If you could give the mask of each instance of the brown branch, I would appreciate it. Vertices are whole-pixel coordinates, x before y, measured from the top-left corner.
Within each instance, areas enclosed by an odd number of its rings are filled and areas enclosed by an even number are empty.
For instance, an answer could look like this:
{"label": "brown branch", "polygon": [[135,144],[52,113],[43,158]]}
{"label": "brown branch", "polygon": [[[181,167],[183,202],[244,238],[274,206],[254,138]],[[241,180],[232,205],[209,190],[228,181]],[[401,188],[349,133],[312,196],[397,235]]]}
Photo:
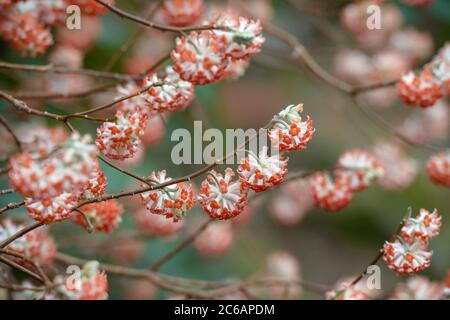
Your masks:
{"label": "brown branch", "polygon": [[13,138],[15,143],[19,150],[23,149],[22,148],[22,146],[21,142],[16,134],[4,116],[0,114],[0,122],[10,134]]}
{"label": "brown branch", "polygon": [[130,172],[115,165],[103,157],[101,156],[97,156],[99,159],[112,168],[122,173],[131,177],[148,185],[150,185],[149,181],[146,179],[138,176]]}
{"label": "brown branch", "polygon": [[34,279],[40,282],[44,283],[44,279],[42,279],[39,275],[20,265],[12,260],[9,259],[2,256],[0,256],[0,262],[1,262],[9,266],[14,269],[16,269],[28,275]]}
{"label": "brown branch", "polygon": [[5,206],[1,208],[0,209],[0,215],[9,210],[15,209],[20,207],[24,205],[25,204],[23,200],[22,202],[14,202],[10,203]]}
{"label": "brown branch", "polygon": [[88,69],[79,69],[73,68],[61,67],[50,65],[38,65],[18,64],[0,61],[0,69],[17,70],[39,72],[53,73],[62,74],[79,74],[86,75],[98,78],[112,79],[117,80],[140,80],[142,76],[136,75],[128,75],[117,73],[108,72]]}
{"label": "brown branch", "polygon": [[5,189],[0,191],[0,196],[3,195],[5,195],[10,194],[15,192],[14,189]]}

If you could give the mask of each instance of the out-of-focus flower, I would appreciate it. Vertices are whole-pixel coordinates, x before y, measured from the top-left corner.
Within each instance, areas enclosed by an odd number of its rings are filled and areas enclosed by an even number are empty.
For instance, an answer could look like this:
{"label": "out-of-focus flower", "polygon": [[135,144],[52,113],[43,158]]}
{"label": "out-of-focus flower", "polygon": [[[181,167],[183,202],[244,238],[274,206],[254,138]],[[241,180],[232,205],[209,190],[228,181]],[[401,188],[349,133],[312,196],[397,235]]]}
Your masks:
{"label": "out-of-focus flower", "polygon": [[140,142],[140,138],[146,125],[147,116],[144,112],[124,113],[121,111],[116,111],[116,122],[105,122],[98,128],[96,144],[99,150],[109,158],[117,160],[121,160],[133,157],[137,151],[138,146]]}
{"label": "out-of-focus flower", "polygon": [[194,24],[200,18],[204,11],[204,5],[203,0],[164,0],[161,5],[161,9],[164,15],[165,20],[171,25],[179,27],[188,26]]}
{"label": "out-of-focus flower", "polygon": [[430,179],[435,183],[442,186],[446,187],[450,187],[450,152],[441,152],[430,157],[427,162],[427,172]]}
{"label": "out-of-focus flower", "polygon": [[434,252],[429,251],[427,242],[418,238],[405,240],[407,239],[399,238],[391,242],[386,242],[383,249],[384,252],[383,257],[386,262],[388,267],[400,274],[410,274],[418,272],[430,266],[431,262],[430,260]]}
{"label": "out-of-focus flower", "polygon": [[311,140],[314,134],[315,130],[313,126],[313,122],[308,115],[306,121],[302,121],[301,112],[303,112],[303,104],[297,105],[290,105],[274,116],[272,120],[272,127],[269,132],[269,137],[272,143],[279,146],[280,151],[293,151],[303,149],[305,149],[307,145]]}
{"label": "out-of-focus flower", "polygon": [[[264,272],[264,276],[270,279],[274,279],[286,282],[286,285],[281,284],[277,285],[270,285],[268,289],[275,298],[283,299],[292,299],[297,297],[301,294],[302,290],[301,286],[299,286],[299,282],[301,279],[301,268],[297,259],[291,254],[285,251],[274,251],[266,259]],[[292,284],[287,287],[287,284]]]}
{"label": "out-of-focus flower", "polygon": [[224,71],[228,64],[228,59],[225,58],[223,43],[218,40],[211,31],[204,31],[200,32],[192,32],[187,36],[180,37],[176,39],[176,46],[170,55],[173,62],[173,69],[179,74],[181,79],[192,83],[196,85],[203,85],[211,83],[221,79],[223,75]]}
{"label": "out-of-focus flower", "polygon": [[[31,231],[15,240],[6,247],[7,250],[22,255],[26,258],[35,262],[42,266],[47,266],[52,263],[56,255],[56,244],[53,238],[49,235],[45,229],[41,228]],[[16,224],[9,219],[4,219],[0,225],[0,243],[23,229],[24,225]],[[23,264],[25,262],[19,258],[16,258],[17,262]]]}
{"label": "out-of-focus flower", "polygon": [[20,1],[21,0],[0,0],[0,9],[5,10],[5,11],[9,9],[15,5],[16,3]]}
{"label": "out-of-focus flower", "polygon": [[36,1],[37,10],[39,15],[39,20],[43,22],[44,24],[53,26],[54,25],[62,25],[66,22],[67,16],[66,9],[68,5],[66,0],[42,0],[40,1]]}
{"label": "out-of-focus flower", "polygon": [[178,74],[174,72],[172,67],[166,67],[166,76],[161,79],[158,75],[154,74],[144,80],[144,86],[155,85],[148,89],[148,90],[144,96],[146,103],[151,110],[157,112],[176,111],[181,110],[188,106],[194,96],[194,85],[190,82],[181,80]]}
{"label": "out-of-focus flower", "polygon": [[101,27],[101,21],[97,17],[93,17],[82,15],[82,29],[76,29],[70,30],[67,28],[58,28],[57,33],[57,43],[62,45],[66,45],[75,47],[85,52],[94,44],[97,38],[100,33]]}
{"label": "out-of-focus flower", "polygon": [[58,45],[53,49],[51,54],[49,58],[51,63],[56,66],[72,68],[76,69],[82,67],[83,63],[83,57],[84,55],[82,51],[78,49],[71,46],[62,45]]}
{"label": "out-of-focus flower", "polygon": [[226,168],[224,176],[223,175],[212,170],[205,181],[202,182],[198,200],[203,210],[212,217],[220,220],[233,218],[241,213],[247,204],[248,202],[247,196],[248,190],[244,184],[239,180],[233,180],[234,172],[231,168]]}
{"label": "out-of-focus flower", "polygon": [[[108,8],[99,3],[94,0],[64,0],[70,4],[79,6],[81,10],[81,12],[87,15],[97,16],[98,15],[105,13],[108,9]],[[109,4],[114,4],[114,0],[105,0],[103,1]]]}
{"label": "out-of-focus flower", "polygon": [[22,14],[16,13],[12,13],[7,21],[2,22],[0,26],[0,34],[6,41],[10,43],[13,48],[18,51],[24,56],[29,56],[34,57],[43,55],[53,43],[53,39],[49,30],[44,27],[32,13],[28,12]]}
{"label": "out-of-focus flower", "polygon": [[[192,184],[180,182],[152,191],[141,193],[141,197],[147,209],[153,214],[163,215],[167,218],[171,218],[175,221],[182,219],[186,214],[189,209],[191,209],[195,202],[193,192]],[[155,185],[171,182],[172,178],[166,176],[166,170],[156,172],[152,172],[148,179],[149,182]],[[144,188],[147,185],[143,185]]]}
{"label": "out-of-focus flower", "polygon": [[165,126],[164,121],[161,117],[163,116],[151,116],[153,117],[149,117],[147,125],[141,138],[143,143],[146,145],[150,146],[158,144],[160,140],[161,140],[165,133]]}
{"label": "out-of-focus flower", "polygon": [[320,208],[327,211],[339,211],[350,203],[353,195],[350,186],[346,182],[348,181],[343,179],[333,181],[331,177],[327,173],[323,172],[317,172],[312,175],[311,180],[311,191],[314,201],[315,205]]}
{"label": "out-of-focus flower", "polygon": [[220,221],[216,221],[209,224],[203,232],[198,235],[193,244],[195,249],[201,254],[205,256],[216,256],[220,255],[224,253],[230,249],[233,241],[233,234],[232,225],[230,222]]}
{"label": "out-of-focus flower", "polygon": [[431,5],[431,3],[434,1],[432,0],[403,0],[403,2],[410,6],[419,7],[425,7]]}
{"label": "out-of-focus flower", "polygon": [[176,222],[162,215],[149,213],[147,209],[141,209],[136,212],[134,217],[138,228],[145,232],[162,237],[170,236],[176,233],[183,228],[184,224],[184,219]]}
{"label": "out-of-focus flower", "polygon": [[352,191],[359,191],[363,190],[384,174],[384,172],[381,161],[380,161],[371,154],[365,150],[358,149],[354,149],[346,152],[339,157],[337,164],[336,179],[342,184],[348,185]]}
{"label": "out-of-focus flower", "polygon": [[123,206],[114,199],[109,200],[84,205],[78,209],[84,214],[82,215],[78,212],[74,212],[71,216],[72,221],[82,226],[83,228],[88,229],[92,227],[92,231],[102,232],[109,233],[116,229],[122,220],[121,215],[123,212]]}
{"label": "out-of-focus flower", "polygon": [[396,300],[437,300],[443,297],[444,287],[442,283],[434,282],[429,281],[427,278],[420,276],[414,276],[407,279],[405,283],[401,283],[396,286],[390,298]]}
{"label": "out-of-focus flower", "polygon": [[249,188],[258,192],[266,190],[275,186],[283,182],[287,172],[288,160],[281,155],[278,154],[270,156],[268,154],[268,148],[264,145],[258,156],[249,151],[248,157],[242,159],[238,170],[238,174],[242,182]]}
{"label": "out-of-focus flower", "polygon": [[225,55],[234,59],[247,59],[255,55],[261,51],[261,47],[265,40],[262,34],[262,27],[259,20],[254,21],[238,15],[236,15],[230,12],[222,12],[212,19],[211,23],[217,26],[226,28],[226,30],[214,30],[212,31],[223,44],[225,48]]}
{"label": "out-of-focus flower", "polygon": [[325,295],[326,299],[345,300],[368,300],[369,296],[362,290],[355,285],[351,285],[351,283],[349,282],[342,282],[337,285],[337,289],[332,290],[327,292],[326,293]]}
{"label": "out-of-focus flower", "polygon": [[408,187],[415,179],[418,169],[417,161],[407,156],[399,143],[384,141],[378,141],[372,148],[372,152],[377,158],[381,160],[382,166],[385,173],[383,176],[378,179],[378,184],[387,190],[394,191],[399,191]]}
{"label": "out-of-focus flower", "polygon": [[221,80],[235,80],[243,76],[245,73],[250,64],[248,59],[244,59],[236,60],[230,59],[228,65],[225,69],[223,74]]}
{"label": "out-of-focus flower", "polygon": [[405,222],[401,230],[401,234],[404,239],[420,238],[423,240],[429,240],[438,235],[442,224],[442,218],[439,214],[436,209],[431,213],[425,209],[420,209],[420,213],[415,217],[408,217]]}
{"label": "out-of-focus flower", "polygon": [[392,49],[405,55],[410,57],[411,63],[418,61],[423,60],[427,58],[432,54],[434,46],[432,36],[427,32],[422,32],[410,27],[405,29],[399,30],[395,32],[391,35],[389,40],[389,44]]}

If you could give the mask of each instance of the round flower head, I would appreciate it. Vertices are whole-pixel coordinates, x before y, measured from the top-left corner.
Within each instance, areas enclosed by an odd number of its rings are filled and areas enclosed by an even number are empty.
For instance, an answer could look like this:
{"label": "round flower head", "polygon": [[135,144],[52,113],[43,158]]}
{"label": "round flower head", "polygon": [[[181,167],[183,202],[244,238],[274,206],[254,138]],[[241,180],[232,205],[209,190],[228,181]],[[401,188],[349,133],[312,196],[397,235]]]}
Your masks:
{"label": "round flower head", "polygon": [[162,215],[154,214],[150,214],[147,209],[137,211],[135,217],[136,223],[139,229],[150,234],[162,237],[170,236],[178,232],[184,225],[184,219],[176,222]]}
{"label": "round flower head", "polygon": [[[153,214],[163,215],[176,221],[180,220],[186,215],[187,211],[193,207],[194,201],[192,184],[180,182],[152,191],[141,193],[141,197],[147,209]],[[157,185],[171,181],[173,179],[166,176],[166,170],[156,172],[152,172],[148,179],[152,185]],[[145,188],[147,185],[143,185]]]}
{"label": "round flower head", "polygon": [[224,253],[230,249],[233,241],[233,232],[232,225],[230,222],[216,221],[209,224],[204,231],[199,234],[195,240],[193,244],[194,248],[201,254],[205,256],[216,256],[220,255]]}
{"label": "round flower head", "polygon": [[3,22],[0,32],[6,41],[10,43],[14,49],[20,52],[24,56],[36,57],[44,54],[53,43],[53,39],[50,31],[43,26],[37,19],[33,13],[29,12],[22,13],[14,13],[9,16],[9,20]]}
{"label": "round flower head", "polygon": [[81,137],[75,133],[71,138],[66,141],[62,147],[52,153],[51,156],[41,160],[35,159],[27,152],[16,155],[10,158],[10,163],[11,169],[8,173],[10,182],[14,189],[25,197],[36,199],[51,198],[65,192],[78,193],[83,189],[98,167],[98,163],[96,157],[95,147],[90,142],[90,136]]}
{"label": "round flower head", "polygon": [[311,140],[315,131],[312,120],[308,116],[306,121],[302,121],[302,118],[300,114],[303,110],[303,105],[290,105],[272,118],[273,127],[269,132],[269,137],[273,144],[279,145],[280,151],[293,151],[303,149],[305,149],[307,145]]}
{"label": "round flower head", "polygon": [[450,42],[447,42],[439,51],[437,55],[433,59],[431,66],[433,68],[433,72],[436,77],[441,84],[443,88],[443,92],[448,95],[450,95]]}
{"label": "round flower head", "polygon": [[82,199],[89,199],[101,196],[104,194],[107,186],[107,183],[106,178],[103,172],[99,169],[97,169],[93,178],[90,179],[83,190],[83,192],[81,196]]}
{"label": "round flower head", "polygon": [[121,215],[123,212],[123,206],[114,199],[106,201],[93,203],[85,205],[78,209],[84,214],[84,218],[79,212],[74,212],[71,216],[72,221],[80,225],[86,229],[92,228],[92,231],[110,233],[118,227],[122,220]]}
{"label": "round flower head", "polygon": [[435,183],[446,187],[450,187],[450,152],[444,152],[432,156],[428,159],[427,164],[427,172],[430,179]]}
{"label": "round flower head", "polygon": [[400,274],[411,274],[422,270],[430,266],[431,262],[430,260],[433,254],[433,252],[429,250],[426,242],[418,238],[409,240],[399,238],[393,242],[386,242],[383,249],[383,257],[389,268]]}
{"label": "round flower head", "polygon": [[257,157],[253,152],[249,152],[249,156],[241,160],[241,163],[238,169],[238,174],[243,184],[244,184],[249,188],[257,192],[266,190],[283,182],[288,171],[287,169],[288,161],[282,156],[277,154],[272,156],[268,156],[268,148],[264,146]]}
{"label": "round flower head", "polygon": [[[274,251],[266,258],[264,274],[268,279],[275,279],[283,281],[290,281],[294,283],[301,280],[301,268],[297,259],[291,253],[284,251]],[[277,298],[284,298],[286,299],[298,297],[301,293],[301,287],[297,285],[293,285],[288,288],[283,284],[279,285],[271,285],[269,288],[271,294]]]}
{"label": "round flower head", "polygon": [[343,181],[335,180],[334,182],[331,178],[327,173],[321,172],[315,172],[311,178],[311,190],[314,202],[316,206],[324,210],[329,211],[338,211],[347,206],[350,202],[352,198],[352,192],[349,185]]}
{"label": "round flower head", "polygon": [[204,11],[204,5],[203,0],[164,0],[161,5],[161,9],[168,24],[175,26],[180,27],[188,26],[194,24],[200,17]]}
{"label": "round flower head", "polygon": [[232,218],[240,214],[248,203],[247,196],[248,190],[245,185],[239,180],[232,180],[235,172],[230,168],[226,168],[224,177],[223,175],[212,170],[208,176],[207,179],[202,182],[198,200],[203,210],[212,217],[220,220]]}
{"label": "round flower head", "polygon": [[427,278],[419,276],[414,276],[407,279],[405,283],[397,284],[392,295],[390,298],[396,300],[438,300],[443,297],[444,291],[444,287],[442,283],[434,282],[429,281]]}
{"label": "round flower head", "polygon": [[225,48],[225,55],[233,59],[247,59],[255,55],[260,52],[265,39],[262,35],[262,27],[259,20],[254,21],[241,16],[236,15],[229,12],[220,14],[211,21],[213,25],[226,28],[226,30],[213,30],[214,33],[223,44]]}
{"label": "round flower head", "polygon": [[[107,7],[106,7],[99,3],[94,0],[64,0],[70,4],[79,6],[81,10],[82,13],[87,15],[96,16],[104,13],[108,10]],[[105,2],[109,4],[114,4],[114,0],[102,0]]]}
{"label": "round flower head", "polygon": [[[149,114],[145,107],[146,103],[143,97],[143,93],[138,95],[132,98],[124,100],[118,103],[118,109],[125,114],[132,114],[136,113]],[[141,89],[135,82],[130,81],[124,85],[117,86],[117,93],[115,99],[118,100],[125,97],[138,93]]]}
{"label": "round flower head", "polygon": [[195,85],[203,85],[211,83],[221,79],[228,62],[224,54],[223,44],[216,38],[212,32],[208,31],[192,32],[187,36],[180,37],[176,39],[176,47],[171,53],[171,58],[173,62],[173,69],[179,74],[181,79],[192,83]]}
{"label": "round flower head", "polygon": [[364,189],[371,184],[374,180],[383,175],[384,171],[381,162],[368,152],[364,150],[354,149],[346,152],[338,158],[336,177],[337,180],[347,180],[344,182],[349,186],[352,191],[359,191]]}
{"label": "round flower head", "polygon": [[76,195],[69,193],[64,193],[52,198],[37,199],[25,198],[25,206],[28,212],[28,215],[34,220],[48,224],[54,222],[62,221],[69,218],[73,210],[78,204],[78,198]]}
{"label": "round flower head", "polygon": [[406,74],[401,78],[397,88],[398,93],[403,102],[409,105],[419,105],[423,108],[433,106],[435,102],[443,96],[441,85],[434,77],[431,70],[429,68],[425,68],[420,75],[417,75],[412,71]]}
{"label": "round flower head", "polygon": [[146,124],[147,115],[141,112],[129,113],[124,113],[121,111],[116,112],[116,122],[104,122],[97,130],[97,137],[96,144],[100,152],[101,152],[110,159],[121,160],[127,159],[133,157],[137,151],[138,146]]}
{"label": "round flower head", "polygon": [[[45,229],[41,228],[40,229],[36,229],[15,240],[6,247],[7,250],[22,255],[26,258],[34,261],[38,263],[42,266],[47,266],[52,263],[56,255],[56,245],[54,239],[49,235]],[[0,225],[0,242],[1,242],[12,236],[24,228],[23,225],[16,224],[9,219],[5,219]],[[24,262],[18,258],[19,264]]]}
{"label": "round flower head", "polygon": [[[308,211],[309,207],[309,203],[307,207],[303,206],[296,201],[292,198],[284,194],[279,194],[270,202],[269,212],[271,216],[275,221],[284,226],[291,226],[295,225],[301,221]],[[304,196],[310,198],[308,194],[302,194],[299,196],[303,197]]]}
{"label": "round flower head", "polygon": [[96,261],[90,261],[84,265],[81,271],[81,278],[75,280],[68,278],[64,281],[63,285],[57,288],[64,297],[64,298],[72,300],[104,300],[108,298],[108,283],[106,274],[99,270],[99,263]]}
{"label": "round flower head", "polygon": [[403,226],[401,230],[401,234],[403,238],[408,239],[416,238],[420,238],[424,240],[431,239],[437,235],[438,235],[442,224],[441,222],[442,218],[438,213],[436,209],[431,213],[424,209],[420,209],[420,213],[414,218],[412,217],[408,217]]}
{"label": "round flower head", "polygon": [[174,72],[172,67],[166,67],[166,77],[163,79],[154,74],[144,80],[144,86],[147,86],[157,84],[148,90],[144,97],[147,104],[152,111],[160,112],[181,110],[188,106],[194,96],[194,85],[190,82],[181,80],[178,74]]}

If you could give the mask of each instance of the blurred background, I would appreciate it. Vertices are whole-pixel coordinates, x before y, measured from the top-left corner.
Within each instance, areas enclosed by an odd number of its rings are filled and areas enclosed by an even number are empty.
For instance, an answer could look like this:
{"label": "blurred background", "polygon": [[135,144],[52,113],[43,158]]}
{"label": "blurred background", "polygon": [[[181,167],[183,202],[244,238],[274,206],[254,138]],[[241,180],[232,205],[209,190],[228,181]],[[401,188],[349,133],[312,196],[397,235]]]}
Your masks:
{"label": "blurred background", "polygon": [[[420,273],[435,281],[442,280],[450,266],[449,190],[432,184],[426,175],[425,162],[431,151],[405,145],[356,106],[348,96],[325,84],[291,59],[291,49],[268,33],[262,52],[251,60],[251,65],[239,79],[195,88],[195,101],[185,110],[166,115],[166,128],[157,120],[148,131],[143,147],[144,152],[128,162],[114,162],[139,175],[148,175],[151,171],[165,169],[170,177],[181,177],[201,167],[194,165],[173,165],[169,157],[175,142],[171,141],[171,132],[178,128],[192,129],[194,120],[203,120],[203,128],[258,128],[264,126],[274,114],[289,104],[304,103],[305,113],[314,120],[316,134],[306,150],[290,154],[289,171],[293,173],[301,170],[310,171],[332,168],[342,153],[353,148],[362,148],[392,155],[392,149],[382,149],[381,144],[388,145],[401,153],[402,161],[394,159],[389,172],[402,180],[401,186],[386,181],[357,194],[349,206],[336,213],[327,213],[312,206],[307,186],[301,183],[269,191],[254,200],[245,216],[225,231],[233,236],[230,246],[213,255],[202,253],[201,244],[188,247],[161,268],[161,272],[176,276],[208,280],[244,279],[267,268],[267,257],[277,251],[285,251],[296,257],[301,269],[301,278],[331,287],[341,279],[359,274],[394,231],[410,205],[417,214],[419,208],[438,209],[444,218],[441,234],[430,243],[434,253],[431,267]],[[351,1],[301,0],[279,1],[241,1],[252,14],[294,34],[309,51],[319,64],[337,76],[355,84],[363,84],[396,78],[404,71],[424,65],[441,48],[450,35],[450,1],[436,0],[427,8],[410,7],[402,1],[384,1],[381,13],[390,27],[375,31],[375,36],[363,35],[346,27],[343,11]],[[193,229],[205,215],[198,206],[190,211],[182,228],[167,238],[150,235],[136,226],[135,215],[141,209],[139,197],[119,200],[125,207],[121,225],[110,235],[90,233],[70,222],[51,225],[50,232],[56,238],[59,251],[85,258],[139,267],[146,267],[170,250]],[[368,94],[360,97],[371,113],[381,116],[395,129],[414,139],[448,147],[449,107],[445,99],[439,102],[439,110],[411,108],[403,104],[389,88],[372,95]],[[84,68],[104,70],[108,60],[137,29],[137,25],[109,13],[95,19],[83,17],[86,28],[76,34],[54,29],[55,39],[68,38],[75,42],[93,38],[83,49],[82,64]],[[76,75],[57,75],[5,70],[0,70],[0,88],[9,92],[75,91],[101,83],[99,79]],[[142,35],[134,46],[111,69],[115,72],[136,74],[143,71],[171,50],[175,35],[149,30]],[[25,99],[31,106],[57,113],[74,112],[112,101],[117,91],[111,90],[78,99]],[[110,298],[168,298],[171,294],[138,281],[110,276]],[[18,113],[0,100],[0,112],[25,133],[39,125],[58,126],[55,122]],[[0,42],[0,61],[46,65],[57,46],[52,47],[47,55],[39,58],[23,58],[4,42]],[[137,187],[136,181],[102,164],[108,183],[108,194]],[[380,260],[383,294],[388,295],[396,283],[404,281],[407,277],[397,276]],[[151,1],[116,1],[116,6],[139,15]],[[95,136],[96,123],[74,120],[73,125],[78,131]],[[406,30],[417,30],[417,46],[403,45],[401,34]],[[13,145],[1,128],[0,154],[4,159]],[[0,197],[0,207],[21,199],[13,194]],[[30,222],[23,208],[6,213]],[[321,294],[305,291],[299,298],[324,298]],[[0,189],[10,188],[4,174],[0,179]],[[226,1],[205,1],[209,5],[223,5]],[[114,110],[108,110],[104,115],[111,115]],[[199,185],[202,180],[197,178],[194,184]],[[216,237],[226,237],[218,232]],[[360,61],[368,61],[369,67]]]}

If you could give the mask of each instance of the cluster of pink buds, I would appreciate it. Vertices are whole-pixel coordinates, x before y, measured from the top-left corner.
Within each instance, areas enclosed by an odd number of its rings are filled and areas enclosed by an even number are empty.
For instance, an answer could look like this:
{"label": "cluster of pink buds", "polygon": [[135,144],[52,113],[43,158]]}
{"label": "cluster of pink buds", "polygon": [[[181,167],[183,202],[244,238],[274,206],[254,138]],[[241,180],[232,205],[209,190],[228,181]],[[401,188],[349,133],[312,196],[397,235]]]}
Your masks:
{"label": "cluster of pink buds", "polygon": [[268,288],[272,296],[279,299],[290,299],[297,298],[302,292],[301,288],[298,284],[301,280],[301,267],[296,257],[286,251],[274,251],[266,259],[264,271],[264,275],[269,279],[274,279],[280,281],[280,282],[293,283],[293,285],[288,287],[284,284],[272,285]]}
{"label": "cluster of pink buds", "polygon": [[114,199],[105,201],[86,204],[79,208],[79,212],[74,212],[71,216],[72,221],[80,225],[84,228],[90,231],[93,231],[109,233],[116,229],[122,220],[121,215],[123,212],[123,206]]}
{"label": "cluster of pink buds", "polygon": [[[36,262],[42,266],[47,266],[52,263],[56,255],[56,245],[54,239],[48,234],[46,230],[41,228],[34,230],[15,240],[6,247],[7,250],[13,253],[21,255],[25,258]],[[9,219],[5,219],[0,224],[0,243],[22,230],[25,226],[18,224],[16,224]],[[23,259],[16,259],[20,263],[24,263]]]}
{"label": "cluster of pink buds", "polygon": [[205,230],[196,238],[193,244],[195,249],[202,255],[207,256],[217,256],[223,254],[231,248],[233,240],[233,231],[232,224],[227,221],[216,221],[209,224]]}
{"label": "cluster of pink buds", "polygon": [[[193,207],[195,201],[194,198],[192,184],[181,182],[176,184],[171,184],[155,190],[151,190],[147,192],[141,193],[141,197],[147,209],[153,214],[162,215],[169,219],[173,219],[175,222],[181,219],[186,215],[187,211]],[[151,186],[157,186],[164,183],[168,183],[173,179],[166,176],[166,171],[164,170],[157,172],[152,172],[147,180]],[[142,187],[147,187],[149,186],[143,183]]]}
{"label": "cluster of pink buds", "polygon": [[[78,134],[73,134],[63,145],[57,148],[44,158],[37,157],[25,151],[10,158],[10,169],[8,173],[10,183],[16,192],[20,193],[25,199],[25,205],[29,214],[33,219],[47,223],[68,219],[72,210],[87,191],[86,186],[94,189],[99,195],[105,189],[94,187],[92,179],[96,178],[99,174],[99,166],[96,156],[95,146],[90,143],[91,139],[87,136],[82,137]],[[106,183],[103,178],[102,184]]]}
{"label": "cluster of pink buds", "polygon": [[423,108],[431,107],[442,97],[449,94],[450,82],[450,44],[447,43],[433,59],[430,63],[425,66],[418,74],[411,71],[403,75],[397,87],[398,93],[404,103],[412,106],[417,105],[421,106]]}
{"label": "cluster of pink buds", "polygon": [[369,295],[356,285],[351,285],[351,282],[343,282],[338,284],[336,289],[326,292],[325,297],[330,300],[369,300]]}
{"label": "cluster of pink buds", "polygon": [[391,242],[386,242],[383,249],[383,257],[389,268],[400,274],[411,274],[422,270],[430,266],[433,252],[428,249],[428,241],[438,235],[441,227],[441,217],[435,209],[432,213],[422,208],[419,213],[415,218],[410,215],[404,220],[403,225],[397,238]]}
{"label": "cluster of pink buds", "polygon": [[443,152],[438,154],[433,155],[428,159],[427,164],[427,172],[430,179],[435,183],[442,186],[446,187],[450,187],[450,152]]}
{"label": "cluster of pink buds", "polygon": [[[182,80],[188,81],[196,85],[203,85],[215,82],[219,80],[237,77],[248,64],[237,61],[246,61],[260,51],[265,40],[262,34],[262,28],[259,21],[254,21],[230,12],[221,12],[208,21],[208,25],[212,25],[214,29],[197,32],[192,32],[188,35],[176,39],[176,48],[172,51],[171,56],[174,65],[174,69],[180,76]],[[229,64],[233,65],[228,69]]]}
{"label": "cluster of pink buds", "polygon": [[346,152],[339,158],[335,169],[333,178],[327,172],[316,172],[311,179],[311,190],[316,206],[327,211],[337,211],[343,208],[349,204],[353,196],[354,192],[362,191],[376,180],[383,176],[384,172],[381,161],[380,161],[367,151],[358,149],[354,149]]}
{"label": "cluster of pink buds", "polygon": [[425,277],[419,276],[414,276],[408,278],[405,283],[401,283],[395,286],[394,290],[390,298],[394,300],[437,300],[441,299],[444,295],[444,284],[439,282],[433,282],[429,280]]}
{"label": "cluster of pink buds", "polygon": [[161,5],[161,9],[165,19],[167,23],[174,26],[181,27],[192,25],[197,22],[202,15],[204,11],[204,0],[164,0]]}
{"label": "cluster of pink buds", "polygon": [[184,220],[174,221],[162,215],[158,214],[149,214],[145,207],[137,211],[134,217],[136,222],[137,227],[144,232],[149,234],[154,235],[161,237],[167,237],[175,234],[183,228],[184,224]]}

